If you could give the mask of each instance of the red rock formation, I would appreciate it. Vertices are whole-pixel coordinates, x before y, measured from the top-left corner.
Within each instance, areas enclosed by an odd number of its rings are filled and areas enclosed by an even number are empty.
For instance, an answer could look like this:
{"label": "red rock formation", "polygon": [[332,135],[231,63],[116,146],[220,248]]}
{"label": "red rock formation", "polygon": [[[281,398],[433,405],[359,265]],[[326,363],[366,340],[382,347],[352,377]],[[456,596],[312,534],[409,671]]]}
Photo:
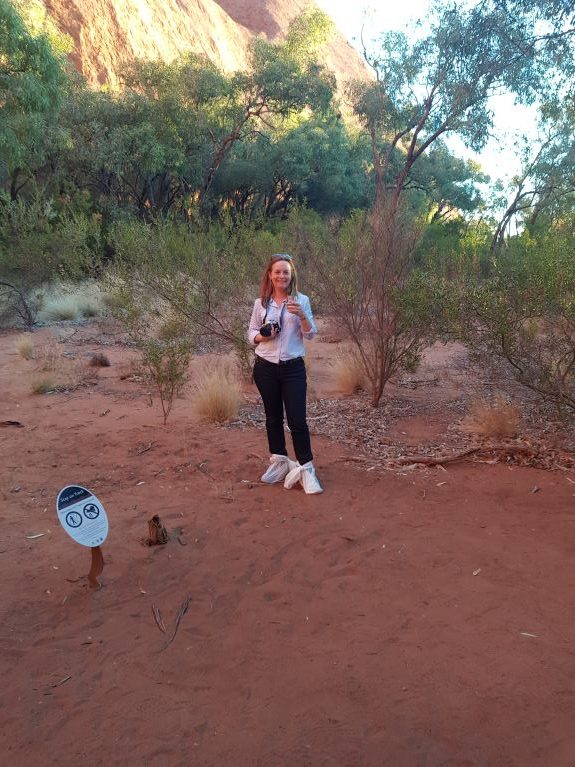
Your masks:
{"label": "red rock formation", "polygon": [[[271,40],[281,39],[285,34],[291,20],[309,4],[308,0],[42,0],[48,13],[61,31],[70,35],[76,46],[70,58],[91,86],[97,87],[106,84],[117,88],[126,62],[135,58],[158,59],[169,62],[183,52],[190,51],[203,54],[227,72],[245,68],[247,44],[254,35],[263,34]],[[360,57],[342,35],[336,31],[325,57],[325,64],[335,72],[339,82],[355,78],[365,78],[370,76]]]}

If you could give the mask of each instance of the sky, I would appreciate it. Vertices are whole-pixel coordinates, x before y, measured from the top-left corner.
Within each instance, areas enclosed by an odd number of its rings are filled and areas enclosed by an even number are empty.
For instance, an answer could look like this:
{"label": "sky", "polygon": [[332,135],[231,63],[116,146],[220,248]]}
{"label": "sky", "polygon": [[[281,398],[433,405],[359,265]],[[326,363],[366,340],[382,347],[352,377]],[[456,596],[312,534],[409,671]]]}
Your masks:
{"label": "sky", "polygon": [[340,30],[352,43],[355,36],[358,40],[366,11],[369,15],[369,20],[366,29],[375,30],[403,30],[409,21],[424,18],[431,4],[429,0],[406,0],[402,3],[395,0],[390,0],[377,3],[366,0],[315,0],[318,6],[333,18]]}
{"label": "sky", "polygon": [[[411,22],[425,17],[432,4],[429,0],[389,0],[376,3],[363,0],[315,0],[318,6],[332,17],[340,30],[353,45],[360,49],[360,34],[363,22],[367,31],[375,38],[379,32],[393,30],[407,31]],[[493,182],[499,179],[507,182],[520,168],[516,147],[519,133],[534,122],[533,112],[515,104],[511,96],[501,96],[492,102],[492,107],[495,117],[495,137],[490,140],[486,148],[478,155],[468,150],[457,137],[450,137],[447,142],[452,152],[466,159],[473,159],[479,162],[484,172],[488,174]]]}

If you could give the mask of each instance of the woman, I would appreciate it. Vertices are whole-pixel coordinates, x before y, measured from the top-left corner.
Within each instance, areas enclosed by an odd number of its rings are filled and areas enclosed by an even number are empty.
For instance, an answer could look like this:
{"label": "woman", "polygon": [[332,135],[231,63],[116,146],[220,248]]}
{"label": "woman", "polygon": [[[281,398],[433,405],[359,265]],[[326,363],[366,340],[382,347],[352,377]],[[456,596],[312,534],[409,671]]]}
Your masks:
{"label": "woman", "polygon": [[[248,332],[249,341],[256,347],[256,361],[254,367],[254,380],[264,403],[267,435],[271,455],[269,467],[261,478],[266,483],[284,482],[284,486],[289,489],[299,481],[307,494],[322,493],[322,488],[315,473],[306,416],[306,371],[303,358],[305,353],[303,338],[311,339],[317,332],[308,297],[297,291],[297,276],[291,255],[275,254],[271,258],[263,275],[259,298],[255,301]],[[284,430],[284,407],[293,442],[297,463],[288,460]]]}

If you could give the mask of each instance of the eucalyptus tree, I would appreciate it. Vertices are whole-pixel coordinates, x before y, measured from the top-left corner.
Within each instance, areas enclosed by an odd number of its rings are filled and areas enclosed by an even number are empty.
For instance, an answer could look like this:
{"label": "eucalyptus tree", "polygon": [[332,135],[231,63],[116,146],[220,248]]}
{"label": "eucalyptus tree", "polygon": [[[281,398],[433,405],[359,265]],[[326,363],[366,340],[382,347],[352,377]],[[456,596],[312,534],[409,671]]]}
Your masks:
{"label": "eucalyptus tree", "polygon": [[410,40],[404,33],[385,33],[376,54],[364,53],[375,74],[373,82],[355,82],[348,90],[357,117],[369,136],[375,189],[373,209],[357,247],[362,272],[351,300],[348,289],[326,271],[326,297],[358,346],[372,390],[372,404],[377,405],[387,381],[408,360],[416,358],[434,318],[419,316],[420,325],[406,323],[405,302],[401,300],[411,279],[411,267],[418,236],[405,194],[414,181],[414,168],[446,135],[457,133],[469,148],[480,150],[486,143],[492,123],[491,96],[508,89],[528,103],[554,84],[553,71],[559,75],[573,63],[572,30],[569,26],[554,27],[552,14],[559,1],[549,0],[541,12],[518,0],[512,4],[499,0],[484,0],[473,4],[440,4],[428,24],[428,31]]}
{"label": "eucalyptus tree", "polygon": [[524,142],[521,148],[522,162],[521,171],[511,179],[512,194],[497,224],[491,243],[491,254],[504,244],[513,220],[519,218],[521,223],[528,225],[532,228],[543,212],[557,210],[566,197],[572,197],[575,190],[575,147],[569,147],[566,152],[557,145],[553,136],[548,136],[534,146],[531,140]]}
{"label": "eucalyptus tree", "polygon": [[236,215],[248,217],[258,211],[266,211],[275,195],[274,154],[273,135],[271,131],[257,131],[242,141],[236,143],[222,163],[212,183],[212,195],[217,201],[219,207],[228,209]]}
{"label": "eucalyptus tree", "polygon": [[[27,289],[42,279],[30,279],[31,265],[30,240],[26,240],[20,227],[27,233],[35,229],[36,217],[45,221],[48,213],[41,206],[37,216],[25,203],[17,199],[22,186],[26,183],[33,168],[42,161],[46,132],[57,111],[67,80],[64,70],[61,52],[54,50],[49,30],[37,30],[25,22],[17,5],[7,0],[0,1],[0,173],[8,183],[9,197],[0,196],[0,314],[16,312],[30,326],[34,320],[34,310],[27,294]],[[38,260],[43,275],[50,270],[52,252],[47,247]]]}
{"label": "eucalyptus tree", "polygon": [[200,197],[202,200],[209,192],[215,176],[224,159],[236,143],[255,129],[264,127],[273,128],[275,119],[284,119],[306,108],[324,110],[330,105],[335,86],[334,76],[317,61],[318,49],[330,33],[331,23],[328,17],[320,11],[308,11],[297,17],[290,25],[285,42],[273,43],[258,37],[250,45],[248,58],[249,66],[247,72],[238,72],[230,78],[227,91],[222,94],[219,126],[211,134],[213,148],[209,164],[205,171]]}
{"label": "eucalyptus tree", "polygon": [[[450,133],[457,133],[471,149],[480,150],[488,139],[492,121],[490,98],[505,89],[513,90],[523,101],[532,102],[552,81],[551,68],[558,73],[573,63],[572,30],[539,32],[536,23],[540,15],[527,11],[523,14],[507,12],[503,2],[480,2],[470,7],[449,5],[442,8],[431,23],[428,35],[411,43],[404,33],[388,33],[382,37],[380,51],[376,55],[365,54],[375,74],[374,83],[357,83],[350,89],[355,111],[370,136],[376,187],[376,209],[388,196],[397,204],[414,165],[439,139]],[[403,151],[403,161],[391,180],[385,175],[396,147]]]}
{"label": "eucalyptus tree", "polygon": [[[123,106],[148,111],[149,115],[135,122],[128,114],[124,124],[125,130],[118,135],[118,147],[126,146],[125,159],[138,158],[146,147],[150,147],[145,161],[134,162],[131,175],[138,169],[139,199],[148,207],[157,208],[161,196],[171,204],[178,197],[188,196],[188,209],[192,202],[206,213],[234,176],[243,189],[238,196],[250,199],[253,191],[249,178],[253,174],[244,163],[245,180],[238,179],[242,152],[237,153],[235,169],[228,163],[227,176],[214,187],[214,182],[226,159],[239,142],[245,142],[247,156],[262,135],[274,136],[277,125],[306,108],[325,109],[330,104],[334,87],[334,77],[317,62],[318,51],[330,32],[331,23],[325,14],[313,10],[302,13],[291,23],[285,42],[272,43],[260,37],[249,46],[247,71],[230,74],[224,72],[206,58],[196,54],[186,54],[169,65],[156,62],[139,62],[124,76],[127,93],[122,96]],[[153,153],[153,137],[158,138],[158,148],[170,146],[170,152],[178,154],[178,162],[167,166],[164,174],[157,163],[161,158],[159,152]],[[137,132],[154,122],[154,126],[144,138],[140,149]],[[115,98],[115,108],[119,109],[119,99]]]}
{"label": "eucalyptus tree", "polygon": [[305,205],[324,215],[346,216],[353,208],[367,208],[371,196],[370,179],[365,175],[364,167],[369,158],[369,147],[356,134],[351,132],[336,114],[322,116],[310,116],[278,124],[275,131],[256,132],[235,145],[222,165],[213,185],[213,193],[221,204],[230,205],[239,212],[262,209],[267,216],[285,216],[293,205]]}
{"label": "eucalyptus tree", "polygon": [[78,187],[88,189],[96,200],[112,199],[118,207],[132,210],[145,218],[157,211],[167,213],[182,193],[180,180],[186,159],[178,126],[171,117],[166,116],[160,105],[135,92],[125,91],[118,94],[80,90],[66,117],[71,135],[69,152],[62,159],[68,169],[68,176]]}
{"label": "eucalyptus tree", "polygon": [[203,188],[206,168],[210,166],[214,143],[222,130],[232,97],[231,76],[222,71],[204,56],[188,52],[169,64],[157,62],[136,62],[126,76],[125,83],[133,98],[140,97],[145,99],[156,114],[156,120],[164,125],[162,132],[166,138],[170,135],[172,143],[182,155],[176,179],[171,173],[172,185],[178,187],[181,196],[197,197]]}
{"label": "eucalyptus tree", "polygon": [[54,46],[55,37],[50,28],[36,28],[26,23],[19,11],[19,6],[9,0],[0,0],[0,161],[4,166],[4,172],[10,180],[10,193],[13,199],[17,196],[22,182],[20,178],[22,172],[38,161],[38,156],[42,151],[43,138],[49,124],[57,112],[67,81],[64,65],[65,46],[62,40],[59,49]]}
{"label": "eucalyptus tree", "polygon": [[[368,207],[371,196],[370,180],[365,173],[365,165],[369,159],[369,148],[356,131],[346,125],[337,114],[332,113],[303,120],[290,131],[276,138],[273,145],[275,150],[274,171],[276,182],[291,192],[291,199],[299,204],[305,204],[322,215],[346,216],[353,209]],[[282,197],[278,195],[275,209],[283,203]]]}
{"label": "eucalyptus tree", "polygon": [[465,160],[453,154],[444,142],[438,140],[413,168],[406,184],[406,191],[412,190],[420,193],[430,222],[444,220],[455,215],[474,214],[485,205],[479,186],[488,182],[490,178],[481,171],[479,164],[473,160]]}
{"label": "eucalyptus tree", "polygon": [[518,142],[518,152],[521,162],[521,170],[511,180],[503,209],[492,240],[491,253],[504,244],[513,220],[530,229],[534,228],[542,217],[546,220],[571,215],[575,201],[575,112],[570,98],[560,102],[544,104],[540,110],[539,132],[536,138],[525,136]]}

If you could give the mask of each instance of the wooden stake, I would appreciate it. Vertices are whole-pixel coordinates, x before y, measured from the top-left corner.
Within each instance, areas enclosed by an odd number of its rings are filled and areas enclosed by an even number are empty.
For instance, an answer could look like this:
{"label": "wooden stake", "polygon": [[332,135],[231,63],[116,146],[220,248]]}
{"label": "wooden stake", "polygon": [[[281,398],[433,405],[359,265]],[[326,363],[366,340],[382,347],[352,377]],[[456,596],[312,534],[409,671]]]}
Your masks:
{"label": "wooden stake", "polygon": [[101,584],[98,577],[103,571],[104,565],[103,555],[100,546],[91,547],[91,567],[87,577],[88,577],[88,581],[91,588],[101,588]]}

